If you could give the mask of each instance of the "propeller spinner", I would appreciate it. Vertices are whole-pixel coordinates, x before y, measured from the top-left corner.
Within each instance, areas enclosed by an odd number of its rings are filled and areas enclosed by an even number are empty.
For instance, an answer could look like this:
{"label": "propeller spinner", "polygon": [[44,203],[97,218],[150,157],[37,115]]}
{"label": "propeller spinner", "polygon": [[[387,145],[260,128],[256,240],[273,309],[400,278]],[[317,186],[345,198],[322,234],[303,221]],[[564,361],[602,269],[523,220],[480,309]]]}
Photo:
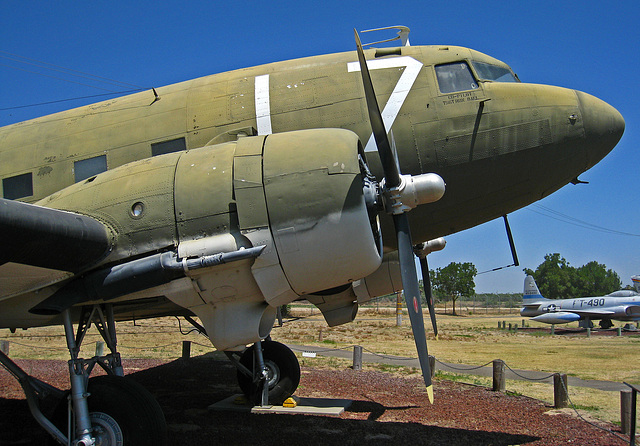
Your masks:
{"label": "propeller spinner", "polygon": [[430,402],[433,402],[433,391],[426,339],[417,274],[414,259],[414,254],[407,212],[418,205],[436,201],[444,194],[445,184],[441,177],[431,173],[414,176],[401,174],[393,153],[376,98],[358,32],[354,30],[359,60],[370,122],[378,150],[384,174],[384,178],[380,185],[385,209],[393,218],[398,244],[399,260],[405,299],[423,376]]}

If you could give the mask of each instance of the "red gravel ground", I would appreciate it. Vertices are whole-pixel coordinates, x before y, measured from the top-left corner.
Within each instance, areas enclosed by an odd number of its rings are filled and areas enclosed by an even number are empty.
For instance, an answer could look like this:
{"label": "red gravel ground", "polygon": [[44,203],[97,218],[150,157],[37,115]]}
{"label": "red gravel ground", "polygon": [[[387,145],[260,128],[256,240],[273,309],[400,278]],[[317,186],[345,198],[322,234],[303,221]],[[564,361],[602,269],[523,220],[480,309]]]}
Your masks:
{"label": "red gravel ground", "polygon": [[[353,445],[374,441],[378,444],[459,445],[619,445],[629,444],[609,433],[591,426],[580,419],[564,414],[549,415],[551,408],[536,400],[493,392],[489,389],[440,380],[435,381],[435,404],[430,406],[421,378],[397,377],[386,373],[345,370],[317,370],[303,367],[300,387],[296,394],[300,396],[351,399],[354,404],[339,418],[296,415],[254,415],[247,413],[209,412],[208,406],[239,392],[235,378],[235,368],[227,361],[211,354],[186,360],[177,360],[166,364],[156,360],[125,360],[126,373],[154,393],[164,412],[169,426],[169,445],[215,444],[232,445],[319,444]],[[0,445],[41,445],[45,438],[42,429],[33,421],[19,385],[4,369],[0,369]],[[64,361],[38,360],[18,360],[19,364],[29,373],[61,388],[67,388],[66,365]],[[619,433],[619,427],[602,424],[606,428]]]}

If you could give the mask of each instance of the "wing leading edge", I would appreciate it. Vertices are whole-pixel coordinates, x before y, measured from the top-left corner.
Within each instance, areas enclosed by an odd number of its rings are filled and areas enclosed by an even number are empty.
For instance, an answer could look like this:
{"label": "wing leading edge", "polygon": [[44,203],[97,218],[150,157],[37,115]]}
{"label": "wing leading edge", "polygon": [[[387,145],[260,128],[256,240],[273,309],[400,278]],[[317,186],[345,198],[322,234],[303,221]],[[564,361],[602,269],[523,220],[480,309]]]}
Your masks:
{"label": "wing leading edge", "polygon": [[109,253],[111,246],[110,230],[98,220],[83,215],[0,198],[0,266],[9,262],[56,270],[77,273],[105,257]]}

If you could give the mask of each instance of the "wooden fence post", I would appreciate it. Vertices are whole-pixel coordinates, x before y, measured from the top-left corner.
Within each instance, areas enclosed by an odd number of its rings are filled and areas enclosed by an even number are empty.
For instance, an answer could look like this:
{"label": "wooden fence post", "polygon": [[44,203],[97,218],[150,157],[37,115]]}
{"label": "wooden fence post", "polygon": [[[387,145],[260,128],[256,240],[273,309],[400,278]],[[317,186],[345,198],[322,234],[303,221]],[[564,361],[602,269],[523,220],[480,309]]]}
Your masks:
{"label": "wooden fence post", "polygon": [[356,345],[354,346],[353,357],[353,370],[362,370],[362,364],[363,348],[360,346]]}
{"label": "wooden fence post", "polygon": [[183,341],[182,344],[182,359],[189,359],[190,357],[191,345],[191,341]]}
{"label": "wooden fence post", "polygon": [[493,361],[493,386],[492,390],[497,391],[504,392],[506,387],[505,384],[505,364],[503,360],[497,359]]}
{"label": "wooden fence post", "polygon": [[102,357],[104,354],[104,349],[105,345],[104,341],[97,341],[95,347],[95,356],[100,357]]}
{"label": "wooden fence post", "polygon": [[397,292],[396,295],[396,326],[400,327],[402,324],[402,311],[403,313],[402,306],[402,297],[401,292]]}
{"label": "wooden fence post", "polygon": [[620,396],[621,434],[630,434],[631,418],[631,412],[632,390],[620,390]]}
{"label": "wooden fence post", "polygon": [[430,372],[432,381],[435,375],[436,364],[436,360],[435,356],[431,355],[428,356],[428,357],[430,368]]}
{"label": "wooden fence post", "polygon": [[0,351],[2,351],[5,355],[9,356],[9,341],[3,340],[1,341],[0,342]]}
{"label": "wooden fence post", "polygon": [[556,373],[553,377],[554,381],[554,408],[564,408],[568,407],[568,398],[567,375],[563,374]]}

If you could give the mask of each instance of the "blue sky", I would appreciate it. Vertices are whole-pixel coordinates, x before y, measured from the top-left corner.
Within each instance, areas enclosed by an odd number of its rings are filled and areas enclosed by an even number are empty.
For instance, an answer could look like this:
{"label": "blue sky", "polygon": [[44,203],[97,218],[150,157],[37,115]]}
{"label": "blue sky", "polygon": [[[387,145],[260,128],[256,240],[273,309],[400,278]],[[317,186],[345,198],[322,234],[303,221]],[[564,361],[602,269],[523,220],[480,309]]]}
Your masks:
{"label": "blue sky", "polygon": [[[200,1],[186,2],[58,1],[5,1],[0,6],[0,126],[102,100],[98,98],[56,103],[45,106],[18,108],[13,107],[100,94],[125,90],[136,87],[109,84],[16,62],[11,54],[142,87],[155,87],[228,70],[299,57],[354,50],[353,30],[401,24],[410,27],[412,45],[443,44],[467,46],[509,63],[524,82],[550,84],[581,90],[601,98],[618,109],[626,119],[626,131],[617,148],[599,164],[581,176],[590,185],[568,186],[539,202],[509,215],[521,266],[476,277],[476,292],[521,292],[524,280],[523,267],[535,269],[548,253],[558,252],[576,267],[595,260],[618,272],[624,284],[631,284],[630,275],[640,274],[640,217],[637,151],[640,144],[640,99],[638,49],[640,45],[640,7],[637,1],[603,2],[588,1],[484,2],[365,1],[284,2],[226,2]],[[429,257],[430,268],[443,267],[453,261],[474,263],[480,272],[512,262],[503,224],[501,219],[449,237],[446,249]],[[634,235],[623,235],[563,222],[548,209],[599,227]],[[74,79],[74,84],[57,78]]]}

